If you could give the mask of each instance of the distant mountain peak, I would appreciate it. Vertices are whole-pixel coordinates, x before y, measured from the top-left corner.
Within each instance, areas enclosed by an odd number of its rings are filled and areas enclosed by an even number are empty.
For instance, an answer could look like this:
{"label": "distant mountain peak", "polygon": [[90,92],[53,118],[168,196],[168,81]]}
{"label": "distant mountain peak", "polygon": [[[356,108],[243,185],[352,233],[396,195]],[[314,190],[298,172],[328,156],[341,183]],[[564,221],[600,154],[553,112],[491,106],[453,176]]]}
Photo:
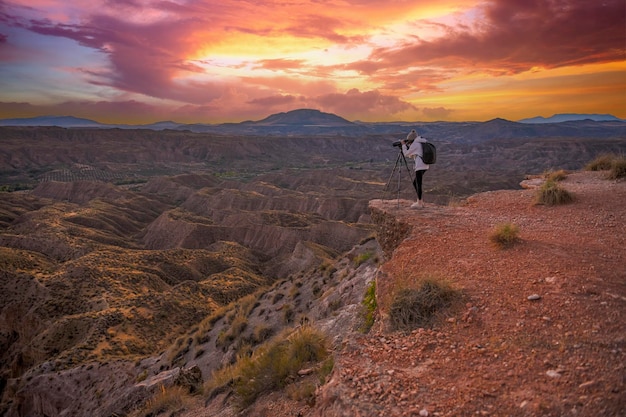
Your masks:
{"label": "distant mountain peak", "polygon": [[506,119],[500,118],[495,118],[485,122],[488,123],[515,123],[511,121]]}
{"label": "distant mountain peak", "polygon": [[353,125],[353,123],[341,117],[331,113],[326,113],[316,109],[297,109],[290,111],[273,114],[264,119],[252,123],[256,124],[269,125],[307,125],[330,126],[340,126]]}

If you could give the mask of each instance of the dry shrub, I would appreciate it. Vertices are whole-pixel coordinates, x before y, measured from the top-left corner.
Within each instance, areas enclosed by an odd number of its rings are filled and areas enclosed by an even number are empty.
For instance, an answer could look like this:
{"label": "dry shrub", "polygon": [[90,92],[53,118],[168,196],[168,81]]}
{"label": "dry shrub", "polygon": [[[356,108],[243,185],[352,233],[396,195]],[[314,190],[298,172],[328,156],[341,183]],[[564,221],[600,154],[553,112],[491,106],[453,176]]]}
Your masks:
{"label": "dry shrub", "polygon": [[607,175],[607,179],[618,179],[626,177],[626,159],[625,155],[620,157],[616,157],[612,162],[611,167]]}
{"label": "dry shrub", "polygon": [[314,406],[315,392],[317,387],[313,382],[309,381],[303,381],[303,382],[291,385],[286,388],[286,392],[288,397],[293,400],[298,401],[304,401],[310,406]]}
{"label": "dry shrub", "polygon": [[253,335],[253,341],[257,344],[264,342],[270,338],[273,334],[274,333],[274,329],[272,327],[264,325],[259,325],[254,328]]}
{"label": "dry shrub", "polygon": [[154,416],[165,413],[173,414],[182,410],[185,406],[185,402],[188,397],[188,394],[185,388],[178,386],[167,387],[161,386],[160,391],[147,401],[143,408],[134,413],[133,412],[133,417],[143,417]]}
{"label": "dry shrub", "polygon": [[407,288],[397,291],[394,296],[390,308],[389,314],[393,330],[411,330],[422,327],[427,327],[433,324],[434,320],[438,313],[447,308],[452,306],[453,302],[460,297],[460,293],[456,290],[446,283],[440,280],[430,278],[424,280],[418,288]]}
{"label": "dry shrub", "polygon": [[496,226],[492,232],[489,237],[490,241],[497,247],[502,249],[509,248],[519,241],[519,228],[517,225],[509,223],[504,223]]}
{"label": "dry shrub", "polygon": [[328,347],[324,335],[310,326],[304,326],[289,335],[282,334],[264,346],[260,348],[250,357],[240,357],[238,361],[234,366],[236,376],[233,375],[235,393],[244,407],[253,403],[261,394],[285,387],[290,381],[297,377],[297,373],[305,366],[324,361],[328,356]]}
{"label": "dry shrub", "polygon": [[545,174],[546,181],[551,181],[556,182],[561,181],[567,178],[568,172],[565,170],[561,169],[561,170],[554,171],[550,171]]}
{"label": "dry shrub", "polygon": [[602,154],[599,155],[585,166],[585,170],[590,171],[600,171],[607,170],[611,169],[613,162],[617,155],[611,154]]}
{"label": "dry shrub", "polygon": [[535,203],[550,206],[565,204],[572,202],[574,199],[572,194],[571,194],[557,183],[558,182],[551,181],[546,181],[538,190]]}

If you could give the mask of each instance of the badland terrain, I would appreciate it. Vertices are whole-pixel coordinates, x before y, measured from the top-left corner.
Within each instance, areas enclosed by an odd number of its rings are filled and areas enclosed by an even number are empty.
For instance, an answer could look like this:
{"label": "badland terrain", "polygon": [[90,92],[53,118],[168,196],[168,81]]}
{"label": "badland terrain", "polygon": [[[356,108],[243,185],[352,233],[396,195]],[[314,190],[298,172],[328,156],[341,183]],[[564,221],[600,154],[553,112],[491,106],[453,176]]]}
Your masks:
{"label": "badland terrain", "polygon": [[[578,170],[599,154],[626,154],[626,124],[618,121],[572,121],[552,124],[528,125],[498,119],[482,123],[423,123],[357,124],[316,112],[300,112],[209,130],[30,127],[0,127],[0,224],[0,358],[2,414],[9,416],[94,416],[139,415],[165,387],[182,386],[202,397],[198,415],[234,415],[230,383],[208,389],[213,373],[230,366],[291,329],[313,326],[322,330],[333,350],[345,345],[362,326],[362,301],[368,286],[408,233],[409,226],[399,228],[391,246],[372,212],[371,200],[409,202],[416,197],[410,181],[411,165],[392,144],[414,128],[437,145],[438,160],[424,177],[428,209],[454,207],[477,193],[517,189],[526,176],[555,169]],[[247,414],[269,412],[273,407],[248,405]]]}

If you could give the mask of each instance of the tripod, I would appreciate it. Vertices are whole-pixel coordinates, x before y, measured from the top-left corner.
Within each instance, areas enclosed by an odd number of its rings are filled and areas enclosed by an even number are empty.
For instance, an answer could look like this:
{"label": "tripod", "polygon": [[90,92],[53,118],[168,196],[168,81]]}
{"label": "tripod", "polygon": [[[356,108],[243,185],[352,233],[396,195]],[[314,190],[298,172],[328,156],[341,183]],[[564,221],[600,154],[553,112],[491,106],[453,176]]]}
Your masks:
{"label": "tripod", "polygon": [[400,194],[401,182],[401,175],[402,171],[401,167],[402,163],[403,163],[407,171],[410,180],[412,177],[412,173],[408,166],[406,158],[402,150],[402,145],[399,145],[399,151],[393,170],[385,187],[384,190],[387,191],[392,180],[394,175],[397,174],[397,197],[398,209],[399,207]]}

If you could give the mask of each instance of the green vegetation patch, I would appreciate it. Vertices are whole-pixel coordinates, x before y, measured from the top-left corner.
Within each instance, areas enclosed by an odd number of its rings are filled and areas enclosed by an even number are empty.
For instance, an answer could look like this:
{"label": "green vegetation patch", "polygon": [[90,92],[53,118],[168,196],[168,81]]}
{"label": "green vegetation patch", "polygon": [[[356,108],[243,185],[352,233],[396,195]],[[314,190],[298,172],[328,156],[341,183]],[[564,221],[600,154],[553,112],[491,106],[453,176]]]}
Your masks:
{"label": "green vegetation patch", "polygon": [[375,319],[375,315],[377,310],[376,287],[376,281],[374,280],[369,283],[365,292],[364,297],[362,301],[363,313],[363,323],[360,330],[364,333],[368,333],[374,323]]}

